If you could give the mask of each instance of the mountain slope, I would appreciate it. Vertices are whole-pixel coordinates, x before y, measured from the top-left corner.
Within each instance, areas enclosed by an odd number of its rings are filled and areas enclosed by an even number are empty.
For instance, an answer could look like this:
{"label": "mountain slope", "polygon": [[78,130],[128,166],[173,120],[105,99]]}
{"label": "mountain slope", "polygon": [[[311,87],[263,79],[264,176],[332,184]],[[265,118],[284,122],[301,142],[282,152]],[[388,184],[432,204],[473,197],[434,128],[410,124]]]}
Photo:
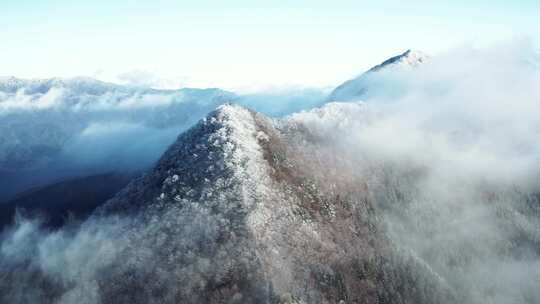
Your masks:
{"label": "mountain slope", "polygon": [[359,100],[366,94],[369,89],[369,79],[372,73],[395,69],[402,69],[413,68],[425,63],[429,60],[429,56],[419,51],[412,50],[408,50],[400,55],[393,57],[374,67],[357,77],[347,81],[340,85],[329,94],[328,101],[344,101]]}

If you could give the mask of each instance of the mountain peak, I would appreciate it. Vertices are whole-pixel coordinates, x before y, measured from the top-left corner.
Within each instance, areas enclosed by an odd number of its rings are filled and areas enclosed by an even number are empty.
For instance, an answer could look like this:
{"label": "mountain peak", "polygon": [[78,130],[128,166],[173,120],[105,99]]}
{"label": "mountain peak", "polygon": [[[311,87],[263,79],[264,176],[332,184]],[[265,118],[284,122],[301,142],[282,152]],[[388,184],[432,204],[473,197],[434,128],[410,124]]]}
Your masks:
{"label": "mountain peak", "polygon": [[373,72],[378,71],[383,68],[391,66],[402,67],[415,67],[429,60],[430,57],[426,54],[417,50],[409,49],[401,54],[390,58],[386,60],[380,64],[370,69],[368,72]]}
{"label": "mountain peak", "polygon": [[250,112],[251,111],[247,108],[241,105],[230,102],[228,102],[218,106],[214,112],[213,111],[214,115],[211,114],[210,116],[222,116],[230,119],[244,117],[242,118],[246,118],[246,114]]}
{"label": "mountain peak", "polygon": [[[208,191],[216,180],[236,176],[235,183],[245,182],[245,177],[242,172],[253,169],[250,165],[263,162],[259,159],[251,161],[261,154],[257,139],[258,130],[255,121],[255,113],[248,109],[232,103],[227,103],[219,106],[189,130],[181,134],[162,156],[153,170],[138,183],[134,183],[128,191],[133,191],[142,195],[128,199],[122,197],[111,202],[108,207],[115,210],[136,208],[142,203],[150,203],[156,200],[161,202],[168,201],[174,203],[184,199],[192,201],[209,201]],[[176,184],[183,184],[181,200],[178,196],[177,190],[163,191],[169,180],[175,180]],[[146,187],[157,183],[163,183],[162,187]],[[144,189],[144,193],[134,189],[136,188]],[[205,180],[209,180],[210,184],[200,182]]]}
{"label": "mountain peak", "polygon": [[328,98],[328,101],[350,101],[357,100],[365,96],[368,90],[368,85],[365,81],[374,73],[389,69],[406,69],[415,68],[429,61],[430,56],[420,51],[409,49],[401,54],[390,58],[368,70],[357,77],[349,80],[340,85],[332,91]]}
{"label": "mountain peak", "polygon": [[[345,298],[362,299],[373,296],[377,288],[386,290],[386,281],[393,285],[404,276],[416,276],[418,273],[398,273],[399,265],[385,266],[376,254],[388,246],[384,238],[371,228],[376,222],[364,211],[372,209],[365,187],[340,187],[335,181],[353,178],[345,171],[325,171],[330,162],[340,162],[330,150],[327,156],[321,146],[324,142],[312,137],[311,125],[302,119],[274,120],[238,105],[223,104],[178,138],[149,173],[131,184],[99,210],[98,215],[125,213],[136,223],[132,248],[146,248],[151,244],[160,243],[159,247],[153,246],[151,260],[167,261],[166,272],[183,274],[173,291],[176,302],[237,303],[292,303],[281,299],[292,298],[304,303],[338,303]],[[149,280],[127,281],[111,276],[110,293],[115,294],[122,290],[138,290],[160,273],[149,271]],[[352,109],[362,110],[361,104],[330,104],[313,114],[321,118]],[[381,272],[369,277],[356,275],[366,263]],[[138,261],[137,253],[127,252],[126,256],[148,269],[146,260]],[[384,270],[385,281],[379,280]]]}

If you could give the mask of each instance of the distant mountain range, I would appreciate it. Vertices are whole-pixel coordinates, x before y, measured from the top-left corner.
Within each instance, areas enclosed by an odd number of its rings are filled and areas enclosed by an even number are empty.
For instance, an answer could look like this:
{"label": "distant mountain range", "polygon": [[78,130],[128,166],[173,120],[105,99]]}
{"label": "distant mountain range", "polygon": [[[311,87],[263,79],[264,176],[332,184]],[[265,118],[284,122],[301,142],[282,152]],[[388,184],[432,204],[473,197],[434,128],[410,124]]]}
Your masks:
{"label": "distant mountain range", "polygon": [[328,98],[329,101],[343,101],[360,100],[366,97],[366,94],[373,84],[370,83],[370,79],[373,75],[373,74],[381,71],[391,69],[398,70],[414,68],[429,61],[430,57],[422,52],[413,50],[408,50],[400,55],[391,58],[361,74],[357,77],[347,81],[340,85],[334,90],[331,93]]}

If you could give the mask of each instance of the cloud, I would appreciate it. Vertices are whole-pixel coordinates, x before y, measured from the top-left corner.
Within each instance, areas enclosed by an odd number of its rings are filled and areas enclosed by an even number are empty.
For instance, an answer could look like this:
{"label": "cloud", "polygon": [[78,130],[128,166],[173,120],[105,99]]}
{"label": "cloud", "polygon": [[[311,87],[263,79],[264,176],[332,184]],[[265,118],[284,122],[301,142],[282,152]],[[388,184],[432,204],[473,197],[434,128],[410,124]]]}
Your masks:
{"label": "cloud", "polygon": [[322,88],[298,87],[273,87],[241,94],[236,102],[244,106],[254,109],[267,115],[279,117],[302,110],[310,109],[322,105],[328,93],[328,89]]}
{"label": "cloud", "polygon": [[[540,72],[530,61],[534,56],[534,51],[525,46],[519,48],[499,46],[496,51],[462,50],[435,58],[431,64],[409,72],[393,71],[376,74],[374,82],[385,84],[370,97],[370,104],[383,114],[372,130],[374,137],[370,140],[368,131],[361,140],[371,141],[366,146],[399,154],[384,145],[396,145],[396,150],[408,144],[413,149],[403,152],[412,157],[430,155],[441,157],[440,161],[463,169],[465,173],[503,179],[513,183],[519,178],[520,184],[530,178],[530,172],[538,168],[537,162],[540,150],[540,146],[534,139],[540,133],[540,123],[533,114],[540,110],[540,104],[536,101],[540,96],[540,88],[536,85],[540,80]],[[422,150],[414,149],[422,146]]]}
{"label": "cloud", "polygon": [[63,98],[64,90],[60,88],[52,88],[43,94],[27,95],[24,89],[19,90],[14,94],[10,96],[2,92],[0,96],[0,113],[20,110],[38,110],[57,107],[62,104],[59,101]]}
{"label": "cloud", "polygon": [[198,90],[162,91],[121,86],[98,82],[93,80],[76,80],[30,81],[11,91],[5,91],[0,104],[0,175],[7,171],[12,178],[0,178],[0,198],[5,199],[16,193],[37,185],[34,176],[40,176],[39,181],[52,183],[58,180],[82,175],[108,172],[112,170],[129,171],[138,171],[148,168],[174,140],[178,135],[218,105],[230,100],[231,93],[218,90]]}
{"label": "cloud", "polygon": [[188,79],[184,77],[179,79],[174,79],[163,77],[156,73],[146,70],[135,69],[131,71],[125,72],[120,74],[116,77],[120,83],[128,85],[143,87],[153,88],[158,89],[178,89],[184,87],[187,80]]}
{"label": "cloud", "polygon": [[540,253],[538,239],[540,234],[539,191],[540,161],[540,121],[537,115],[540,111],[540,54],[528,44],[511,44],[483,50],[471,49],[456,50],[434,57],[430,63],[413,70],[387,70],[372,75],[369,79],[370,89],[365,101],[357,106],[360,111],[351,111],[346,103],[340,106],[357,119],[339,119],[344,115],[333,116],[335,104],[327,105],[322,114],[305,113],[293,115],[290,119],[309,126],[326,140],[325,146],[332,147],[329,157],[343,160],[366,184],[391,238],[404,252],[410,252],[422,260],[455,289],[463,303],[526,303],[540,301],[540,292],[530,283],[540,280]]}
{"label": "cloud", "polygon": [[60,157],[73,166],[92,169],[101,168],[108,168],[108,170],[136,170],[145,169],[151,166],[174,140],[177,136],[186,126],[181,125],[162,128],[147,126],[132,122],[111,121],[93,122],[64,146]]}
{"label": "cloud", "polygon": [[[71,225],[55,231],[41,230],[39,219],[18,218],[15,226],[1,236],[0,255],[0,265],[3,270],[3,280],[0,284],[0,301],[55,303],[77,303],[82,301],[89,304],[132,302],[134,296],[138,303],[162,303],[181,294],[186,298],[192,296],[195,301],[198,293],[214,280],[227,277],[231,265],[226,263],[236,258],[235,248],[222,248],[219,242],[225,219],[203,203],[185,203],[181,206],[170,204],[161,208],[142,208],[139,213],[128,216],[94,216],[80,225]],[[214,259],[204,255],[214,254],[219,257]]]}

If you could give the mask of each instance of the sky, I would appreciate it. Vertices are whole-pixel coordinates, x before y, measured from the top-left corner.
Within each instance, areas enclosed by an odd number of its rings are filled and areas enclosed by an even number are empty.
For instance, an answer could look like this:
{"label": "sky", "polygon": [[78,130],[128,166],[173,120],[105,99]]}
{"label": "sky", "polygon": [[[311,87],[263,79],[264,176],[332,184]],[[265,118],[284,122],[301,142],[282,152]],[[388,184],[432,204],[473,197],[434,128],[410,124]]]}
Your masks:
{"label": "sky", "polygon": [[35,0],[0,0],[0,75],[33,78],[88,76],[108,81],[151,85],[158,87],[217,87],[234,90],[294,86],[332,87],[382,61],[410,49],[416,49],[432,55],[457,47],[480,47],[510,40],[528,40],[537,48],[540,44],[540,3],[536,0],[511,1],[491,0],[422,1],[418,0],[401,1],[385,0],[374,1],[350,0],[343,1],[299,0],[250,1],[244,0],[214,1],[205,0],[191,1],[156,0],[152,1],[122,0],[113,1]]}

